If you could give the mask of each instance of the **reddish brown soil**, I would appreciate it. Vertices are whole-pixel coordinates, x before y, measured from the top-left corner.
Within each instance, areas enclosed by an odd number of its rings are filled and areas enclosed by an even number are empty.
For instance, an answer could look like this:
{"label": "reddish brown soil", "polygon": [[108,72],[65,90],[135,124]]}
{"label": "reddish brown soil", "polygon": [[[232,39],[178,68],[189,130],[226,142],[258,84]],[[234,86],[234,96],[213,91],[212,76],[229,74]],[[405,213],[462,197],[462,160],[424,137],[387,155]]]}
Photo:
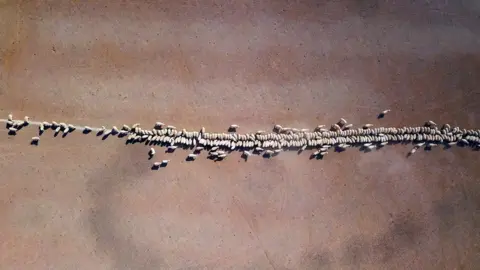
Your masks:
{"label": "reddish brown soil", "polygon": [[[480,42],[478,23],[479,7],[427,6],[400,7],[366,1],[337,1],[333,4],[316,4],[312,1],[196,1],[0,1],[0,115],[28,116],[38,120],[54,120],[96,126],[141,122],[145,127],[159,120],[180,127],[222,131],[234,122],[244,131],[269,128],[275,123],[303,128],[332,123],[342,117],[355,124],[371,123],[387,126],[418,125],[429,119],[469,128],[479,128]],[[151,172],[145,145],[125,146],[123,140],[113,138],[103,141],[92,135],[73,134],[62,139],[45,133],[37,148],[28,144],[36,129],[26,129],[13,138],[0,131],[0,269],[405,269],[473,269],[480,264],[480,175],[477,153],[464,149],[421,151],[409,159],[404,157],[409,148],[395,145],[366,155],[356,150],[330,155],[323,161],[308,160],[308,154],[284,153],[271,160],[253,157],[246,163],[237,154],[217,163],[202,158],[190,164],[184,161],[187,151],[165,154],[159,149],[157,159],[171,158],[168,168]],[[389,107],[393,111],[385,119],[375,120],[376,113]]]}

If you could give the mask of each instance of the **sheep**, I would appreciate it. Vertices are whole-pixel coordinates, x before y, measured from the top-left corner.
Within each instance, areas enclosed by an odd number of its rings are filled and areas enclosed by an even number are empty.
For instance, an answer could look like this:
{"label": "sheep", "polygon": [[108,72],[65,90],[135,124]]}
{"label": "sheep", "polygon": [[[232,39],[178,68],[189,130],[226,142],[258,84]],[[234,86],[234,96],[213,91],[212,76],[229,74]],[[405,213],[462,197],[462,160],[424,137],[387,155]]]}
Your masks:
{"label": "sheep", "polygon": [[264,156],[267,157],[271,157],[274,153],[275,152],[271,150],[267,150],[264,152]]}
{"label": "sheep", "polygon": [[149,152],[148,153],[150,157],[150,158],[154,156],[156,153],[155,149],[154,148],[150,148]]}
{"label": "sheep", "polygon": [[195,154],[190,154],[187,156],[187,160],[192,161],[196,159],[197,157],[197,155]]}
{"label": "sheep", "polygon": [[165,124],[161,122],[156,122],[154,128],[157,129],[161,129]]}
{"label": "sheep", "polygon": [[104,137],[105,138],[109,136],[111,133],[112,135],[112,130],[110,129],[108,130],[107,130],[103,133]]}
{"label": "sheep", "polygon": [[119,131],[117,127],[115,126],[113,126],[111,130],[112,135],[115,135],[119,133]]}
{"label": "sheep", "polygon": [[372,125],[374,124],[370,124],[369,123],[365,124],[362,128],[364,129],[368,129],[374,126]]}
{"label": "sheep", "polygon": [[29,118],[30,117],[26,116],[25,115],[23,125],[25,126],[29,125],[30,121],[29,122]]}
{"label": "sheep", "polygon": [[71,132],[72,132],[77,129],[76,128],[74,125],[70,124],[69,123],[68,127]]}
{"label": "sheep", "polygon": [[255,133],[258,135],[266,133],[264,130],[259,130]]}
{"label": "sheep", "polygon": [[44,123],[40,123],[39,128],[39,132],[42,133],[44,132],[45,128],[43,124]]}
{"label": "sheep", "polygon": [[140,123],[136,123],[132,125],[132,129],[135,129],[140,127]]}
{"label": "sheep", "polygon": [[353,126],[353,124],[348,124],[344,126],[343,125],[343,130],[348,130],[352,128]]}
{"label": "sheep", "polygon": [[283,129],[281,125],[276,124],[275,126],[274,124],[274,130],[279,131],[281,131]]}
{"label": "sheep", "polygon": [[160,162],[154,162],[153,165],[153,167],[157,168],[161,166],[162,163]]}
{"label": "sheep", "polygon": [[418,147],[413,147],[409,152],[407,155],[408,156],[410,156],[414,154],[418,149]]}
{"label": "sheep", "polygon": [[430,120],[426,122],[425,125],[427,127],[436,127],[437,125],[434,121]]}
{"label": "sheep", "polygon": [[331,130],[333,131],[337,131],[341,130],[340,126],[338,124],[334,124],[331,126]]}
{"label": "sheep", "polygon": [[379,119],[385,117],[385,115],[389,113],[391,110],[389,109],[382,111],[378,116]]}
{"label": "sheep", "polygon": [[11,135],[16,135],[16,134],[18,130],[15,128],[14,127],[10,127],[9,129],[8,127],[8,134]]}
{"label": "sheep", "polygon": [[39,137],[32,137],[31,142],[32,145],[38,145],[38,143],[40,139]]}
{"label": "sheep", "polygon": [[292,128],[288,127],[286,127],[282,129],[281,132],[286,133],[290,133],[292,130]]}
{"label": "sheep", "polygon": [[240,126],[236,124],[232,124],[231,126],[230,124],[229,131],[236,131],[239,127]]}
{"label": "sheep", "polygon": [[197,146],[195,149],[195,152],[199,152],[203,150],[205,148],[201,146]]}
{"label": "sheep", "polygon": [[24,125],[24,121],[18,120],[14,120],[12,124],[13,126],[14,127],[18,129],[22,128]]}
{"label": "sheep", "polygon": [[42,123],[44,127],[45,128],[49,128],[53,125],[52,124],[46,121],[42,122]]}
{"label": "sheep", "polygon": [[167,129],[174,130],[176,129],[176,127],[172,125],[168,125],[167,128]]}
{"label": "sheep", "polygon": [[223,159],[227,157],[227,154],[225,153],[221,154],[220,154],[216,157],[219,159]]}
{"label": "sheep", "polygon": [[342,126],[346,125],[347,123],[347,121],[343,118],[341,118],[337,123],[337,125]]}
{"label": "sheep", "polygon": [[11,114],[9,114],[7,118],[9,122],[10,121],[13,121],[13,115]]}
{"label": "sheep", "polygon": [[171,152],[175,151],[178,147],[179,146],[171,145],[167,147],[167,151],[170,152]]}
{"label": "sheep", "polygon": [[162,160],[161,165],[166,166],[169,162],[171,160]]}
{"label": "sheep", "polygon": [[90,133],[92,130],[92,128],[88,126],[85,126],[83,129],[83,133],[86,134]]}

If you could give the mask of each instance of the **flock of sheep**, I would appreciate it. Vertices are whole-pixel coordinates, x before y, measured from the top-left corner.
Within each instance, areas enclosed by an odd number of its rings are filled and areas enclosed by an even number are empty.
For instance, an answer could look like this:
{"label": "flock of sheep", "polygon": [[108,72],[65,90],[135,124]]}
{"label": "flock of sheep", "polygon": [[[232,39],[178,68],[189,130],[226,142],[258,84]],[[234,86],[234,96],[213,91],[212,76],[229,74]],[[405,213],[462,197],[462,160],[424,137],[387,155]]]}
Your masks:
{"label": "flock of sheep", "polygon": [[[312,130],[284,127],[276,124],[271,132],[260,130],[256,132],[241,134],[237,133],[239,126],[235,124],[231,125],[226,133],[207,133],[204,127],[199,131],[180,130],[173,126],[158,121],[152,129],[142,129],[138,123],[131,126],[124,125],[120,128],[115,127],[109,128],[104,127],[96,128],[85,126],[77,126],[70,124],[53,122],[39,122],[31,121],[27,116],[22,120],[14,120],[11,113],[6,120],[0,120],[6,123],[10,135],[14,135],[22,128],[31,125],[39,126],[39,135],[32,138],[31,144],[38,145],[42,134],[49,129],[53,130],[56,136],[60,133],[64,136],[79,129],[84,135],[94,132],[105,139],[111,136],[126,137],[126,143],[144,143],[153,147],[147,152],[151,160],[155,156],[156,152],[153,146],[162,146],[167,148],[167,152],[174,152],[178,147],[194,150],[187,157],[187,161],[194,161],[202,151],[208,151],[208,158],[217,161],[223,160],[233,151],[238,150],[242,151],[242,157],[246,160],[254,154],[269,158],[273,157],[286,150],[294,150],[300,152],[310,149],[314,150],[310,158],[321,159],[332,150],[339,152],[351,147],[359,147],[363,150],[370,151],[377,149],[389,144],[404,143],[411,143],[415,145],[407,155],[413,155],[420,147],[424,146],[428,149],[442,144],[447,147],[454,145],[471,147],[476,150],[480,150],[480,130],[462,129],[446,124],[439,128],[434,121],[427,121],[424,125],[415,127],[375,127],[371,124],[366,124],[359,128],[355,128],[342,117],[337,123],[327,127],[321,125]],[[154,162],[152,168],[156,169],[167,166],[169,159]],[[391,110],[386,110],[379,114],[379,118],[383,117]]]}

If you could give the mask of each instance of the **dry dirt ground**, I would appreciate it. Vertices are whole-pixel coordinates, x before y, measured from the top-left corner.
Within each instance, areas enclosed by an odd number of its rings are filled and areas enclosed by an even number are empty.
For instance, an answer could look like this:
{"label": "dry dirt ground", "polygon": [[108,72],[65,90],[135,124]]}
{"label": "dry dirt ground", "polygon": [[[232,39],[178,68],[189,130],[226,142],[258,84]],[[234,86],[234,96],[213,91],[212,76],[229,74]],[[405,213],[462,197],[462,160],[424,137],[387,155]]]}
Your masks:
{"label": "dry dirt ground", "polygon": [[[39,120],[54,120],[94,126],[142,123],[145,128],[159,120],[184,128],[222,131],[233,122],[241,125],[241,132],[269,128],[275,123],[303,128],[332,123],[342,117],[355,124],[371,123],[388,126],[418,125],[429,119],[467,128],[480,128],[480,31],[479,6],[463,0],[455,4],[429,2],[412,5],[394,5],[376,1],[130,1],[1,1],[0,6],[0,115],[4,118],[10,111],[19,118],[26,115]],[[324,161],[308,160],[308,154],[284,153],[270,160],[255,157],[244,163],[238,154],[216,163],[203,158],[191,163],[185,162],[186,150],[169,155],[159,151],[158,158],[171,158],[168,168],[151,172],[145,145],[125,146],[124,140],[113,138],[103,141],[92,135],[73,134],[62,139],[46,132],[37,148],[28,144],[36,129],[28,128],[12,138],[3,130],[0,134],[0,269],[417,269],[473,269],[480,264],[480,179],[479,153],[464,149],[421,151],[407,160],[405,146],[394,146],[366,154],[354,149],[340,154],[330,154]],[[393,112],[384,119],[375,120],[376,113],[389,107]]]}

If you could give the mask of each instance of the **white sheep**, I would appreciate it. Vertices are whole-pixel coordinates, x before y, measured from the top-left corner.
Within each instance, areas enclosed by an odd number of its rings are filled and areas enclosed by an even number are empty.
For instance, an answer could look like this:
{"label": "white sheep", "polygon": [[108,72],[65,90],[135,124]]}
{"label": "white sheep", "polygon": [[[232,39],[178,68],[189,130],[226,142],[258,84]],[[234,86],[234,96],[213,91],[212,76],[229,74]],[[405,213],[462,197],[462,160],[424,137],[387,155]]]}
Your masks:
{"label": "white sheep", "polygon": [[334,124],[331,126],[331,130],[333,131],[337,131],[341,130],[341,128],[338,124]]}
{"label": "white sheep", "polygon": [[353,124],[348,124],[344,126],[343,129],[344,130],[348,130],[352,128],[353,126]]}
{"label": "white sheep", "polygon": [[378,118],[382,118],[386,115],[392,110],[388,109],[383,111],[379,114]]}
{"label": "white sheep", "polygon": [[31,144],[38,144],[38,143],[40,139],[39,137],[32,137],[31,142]]}

